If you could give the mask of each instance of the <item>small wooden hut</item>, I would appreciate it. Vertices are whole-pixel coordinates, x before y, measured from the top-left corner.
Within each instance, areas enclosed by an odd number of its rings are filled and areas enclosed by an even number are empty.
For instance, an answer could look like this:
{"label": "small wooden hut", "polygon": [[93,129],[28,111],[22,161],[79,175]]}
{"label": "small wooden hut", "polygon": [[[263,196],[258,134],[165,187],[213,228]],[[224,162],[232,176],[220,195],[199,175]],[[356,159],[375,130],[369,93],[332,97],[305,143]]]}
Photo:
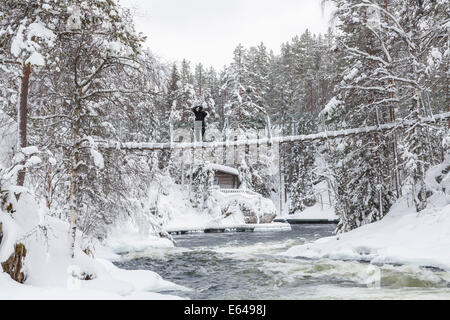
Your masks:
{"label": "small wooden hut", "polygon": [[238,189],[240,183],[239,180],[239,173],[237,169],[223,165],[213,164],[212,168],[214,171],[214,185],[218,186],[222,189]]}

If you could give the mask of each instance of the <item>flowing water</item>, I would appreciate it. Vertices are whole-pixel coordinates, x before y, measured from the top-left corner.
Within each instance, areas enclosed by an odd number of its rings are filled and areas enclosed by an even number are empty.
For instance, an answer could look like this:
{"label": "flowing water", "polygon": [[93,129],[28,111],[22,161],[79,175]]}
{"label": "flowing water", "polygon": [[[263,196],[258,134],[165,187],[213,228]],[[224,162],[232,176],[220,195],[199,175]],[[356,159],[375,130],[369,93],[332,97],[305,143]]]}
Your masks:
{"label": "flowing water", "polygon": [[165,279],[192,289],[191,291],[167,292],[183,297],[194,299],[450,299],[450,273],[441,270],[404,265],[390,265],[374,266],[366,263],[351,261],[335,261],[327,259],[314,260],[286,257],[281,254],[291,247],[333,234],[334,225],[292,225],[292,231],[273,232],[202,234],[195,234],[176,236],[177,246],[172,249],[148,250],[144,252],[125,255],[123,261],[115,263],[120,267],[126,269],[147,269],[157,272]]}

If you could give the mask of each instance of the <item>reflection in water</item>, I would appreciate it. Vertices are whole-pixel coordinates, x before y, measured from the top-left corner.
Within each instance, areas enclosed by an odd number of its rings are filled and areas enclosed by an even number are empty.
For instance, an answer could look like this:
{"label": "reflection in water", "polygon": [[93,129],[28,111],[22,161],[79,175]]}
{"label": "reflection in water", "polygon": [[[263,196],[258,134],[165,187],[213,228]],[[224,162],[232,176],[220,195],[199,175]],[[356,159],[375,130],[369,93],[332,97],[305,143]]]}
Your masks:
{"label": "reflection in water", "polygon": [[411,266],[396,266],[388,265],[378,266],[352,261],[334,261],[326,259],[314,260],[293,258],[278,255],[293,246],[312,241],[318,238],[331,235],[335,225],[294,225],[292,231],[286,232],[238,233],[184,235],[175,237],[177,247],[170,250],[153,250],[124,256],[124,260],[115,264],[126,269],[148,269],[158,273],[167,280],[194,289],[190,292],[170,292],[179,296],[197,299],[402,299],[450,299],[450,273]]}

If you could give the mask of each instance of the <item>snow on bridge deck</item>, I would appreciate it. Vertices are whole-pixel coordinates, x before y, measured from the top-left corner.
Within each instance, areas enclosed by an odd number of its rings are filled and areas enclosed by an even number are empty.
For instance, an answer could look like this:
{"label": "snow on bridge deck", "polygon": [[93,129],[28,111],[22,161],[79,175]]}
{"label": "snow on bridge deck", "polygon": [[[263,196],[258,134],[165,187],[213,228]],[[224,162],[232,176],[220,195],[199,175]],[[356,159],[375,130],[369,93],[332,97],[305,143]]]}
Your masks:
{"label": "snow on bridge deck", "polygon": [[435,115],[432,117],[422,117],[419,123],[415,121],[402,119],[394,122],[383,124],[379,126],[371,126],[333,131],[326,131],[313,134],[303,135],[283,136],[267,138],[253,139],[245,139],[234,141],[204,142],[195,142],[185,143],[171,142],[163,143],[145,142],[141,143],[133,142],[103,141],[97,141],[99,147],[105,149],[145,150],[183,149],[194,149],[211,148],[216,149],[218,148],[251,145],[267,145],[298,142],[308,142],[347,137],[351,136],[367,134],[385,131],[402,129],[419,125],[431,124],[436,122],[450,120],[450,112]]}

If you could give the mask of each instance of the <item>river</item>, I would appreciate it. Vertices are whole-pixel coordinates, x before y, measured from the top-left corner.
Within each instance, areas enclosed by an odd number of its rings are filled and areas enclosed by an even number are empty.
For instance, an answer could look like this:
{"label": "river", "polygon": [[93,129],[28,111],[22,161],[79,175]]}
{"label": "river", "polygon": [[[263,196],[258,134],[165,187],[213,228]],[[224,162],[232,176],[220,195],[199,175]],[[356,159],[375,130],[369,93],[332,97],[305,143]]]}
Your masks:
{"label": "river", "polygon": [[314,260],[286,257],[281,254],[293,246],[306,243],[332,234],[335,225],[293,225],[291,231],[269,232],[244,232],[240,233],[192,234],[175,236],[176,247],[172,249],[150,249],[143,252],[124,255],[122,261],[115,264],[124,269],[147,269],[157,272],[165,279],[193,290],[168,293],[192,299],[364,299],[450,299],[450,273],[442,270],[405,265],[385,265],[375,266],[365,263],[353,261],[335,261],[327,259]]}

